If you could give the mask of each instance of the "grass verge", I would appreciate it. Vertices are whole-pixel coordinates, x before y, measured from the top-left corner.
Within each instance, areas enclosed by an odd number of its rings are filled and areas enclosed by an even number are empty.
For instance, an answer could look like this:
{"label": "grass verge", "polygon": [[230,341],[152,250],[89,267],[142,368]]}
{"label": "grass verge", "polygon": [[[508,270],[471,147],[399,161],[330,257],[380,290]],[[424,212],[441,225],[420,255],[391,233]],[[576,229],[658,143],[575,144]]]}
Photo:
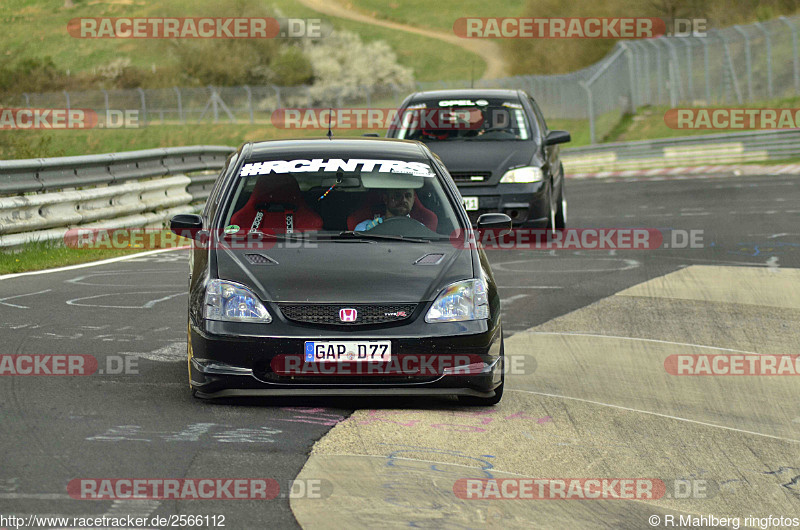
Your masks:
{"label": "grass verge", "polygon": [[0,251],[0,274],[5,274],[41,270],[118,257],[141,252],[141,249],[80,249],[67,247],[59,241],[54,242],[31,242],[12,251]]}

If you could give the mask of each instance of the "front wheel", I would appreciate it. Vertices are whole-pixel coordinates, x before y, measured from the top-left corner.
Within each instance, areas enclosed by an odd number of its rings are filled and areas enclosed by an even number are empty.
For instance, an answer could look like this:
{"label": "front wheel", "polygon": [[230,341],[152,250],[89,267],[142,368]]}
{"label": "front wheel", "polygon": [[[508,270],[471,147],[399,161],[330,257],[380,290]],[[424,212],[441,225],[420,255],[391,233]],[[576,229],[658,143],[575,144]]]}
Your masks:
{"label": "front wheel", "polygon": [[561,190],[557,206],[557,210],[555,216],[554,223],[555,229],[565,229],[567,220],[567,202],[564,194],[563,185]]}

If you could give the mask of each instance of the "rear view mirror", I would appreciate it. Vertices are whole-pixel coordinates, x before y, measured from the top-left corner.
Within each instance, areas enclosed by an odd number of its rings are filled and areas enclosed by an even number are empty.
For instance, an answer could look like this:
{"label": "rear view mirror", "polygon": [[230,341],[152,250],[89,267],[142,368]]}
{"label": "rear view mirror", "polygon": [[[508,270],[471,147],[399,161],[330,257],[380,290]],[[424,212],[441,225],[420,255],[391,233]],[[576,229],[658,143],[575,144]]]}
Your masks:
{"label": "rear view mirror", "polygon": [[478,217],[476,227],[478,230],[485,229],[489,229],[512,230],[512,220],[508,215],[501,213],[487,213]]}
{"label": "rear view mirror", "polygon": [[569,132],[565,131],[558,130],[554,130],[549,132],[545,140],[545,146],[553,145],[570,142],[571,140],[571,136]]}
{"label": "rear view mirror", "polygon": [[201,216],[193,214],[178,214],[173,217],[170,222],[170,230],[179,236],[194,239],[202,228],[203,221]]}

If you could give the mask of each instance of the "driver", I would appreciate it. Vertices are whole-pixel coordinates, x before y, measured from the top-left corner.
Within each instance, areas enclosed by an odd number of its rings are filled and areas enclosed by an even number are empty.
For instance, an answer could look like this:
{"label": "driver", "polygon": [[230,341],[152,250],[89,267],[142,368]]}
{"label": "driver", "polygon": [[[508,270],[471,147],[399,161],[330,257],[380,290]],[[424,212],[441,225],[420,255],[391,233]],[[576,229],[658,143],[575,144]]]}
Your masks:
{"label": "driver", "polygon": [[385,214],[372,219],[368,219],[361,222],[355,227],[354,231],[364,231],[369,230],[382,223],[386,219],[394,217],[410,217],[410,213],[414,205],[415,196],[413,189],[392,189],[382,194],[382,198],[385,206]]}

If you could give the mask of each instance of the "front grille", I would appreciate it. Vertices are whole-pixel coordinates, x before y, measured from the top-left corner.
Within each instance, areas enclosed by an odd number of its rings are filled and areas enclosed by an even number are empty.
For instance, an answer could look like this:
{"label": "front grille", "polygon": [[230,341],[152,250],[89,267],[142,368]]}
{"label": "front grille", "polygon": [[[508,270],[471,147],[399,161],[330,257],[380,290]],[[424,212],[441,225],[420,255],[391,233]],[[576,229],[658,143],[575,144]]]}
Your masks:
{"label": "front grille", "polygon": [[451,176],[456,184],[475,184],[477,185],[485,183],[490,178],[491,174],[490,172],[451,172]]}
{"label": "front grille", "polygon": [[[401,321],[409,318],[416,308],[418,304],[293,304],[281,303],[277,305],[285,317],[290,320],[315,324],[340,325],[360,325],[377,324]],[[340,318],[340,309],[354,309],[358,312],[354,322],[343,322]]]}

